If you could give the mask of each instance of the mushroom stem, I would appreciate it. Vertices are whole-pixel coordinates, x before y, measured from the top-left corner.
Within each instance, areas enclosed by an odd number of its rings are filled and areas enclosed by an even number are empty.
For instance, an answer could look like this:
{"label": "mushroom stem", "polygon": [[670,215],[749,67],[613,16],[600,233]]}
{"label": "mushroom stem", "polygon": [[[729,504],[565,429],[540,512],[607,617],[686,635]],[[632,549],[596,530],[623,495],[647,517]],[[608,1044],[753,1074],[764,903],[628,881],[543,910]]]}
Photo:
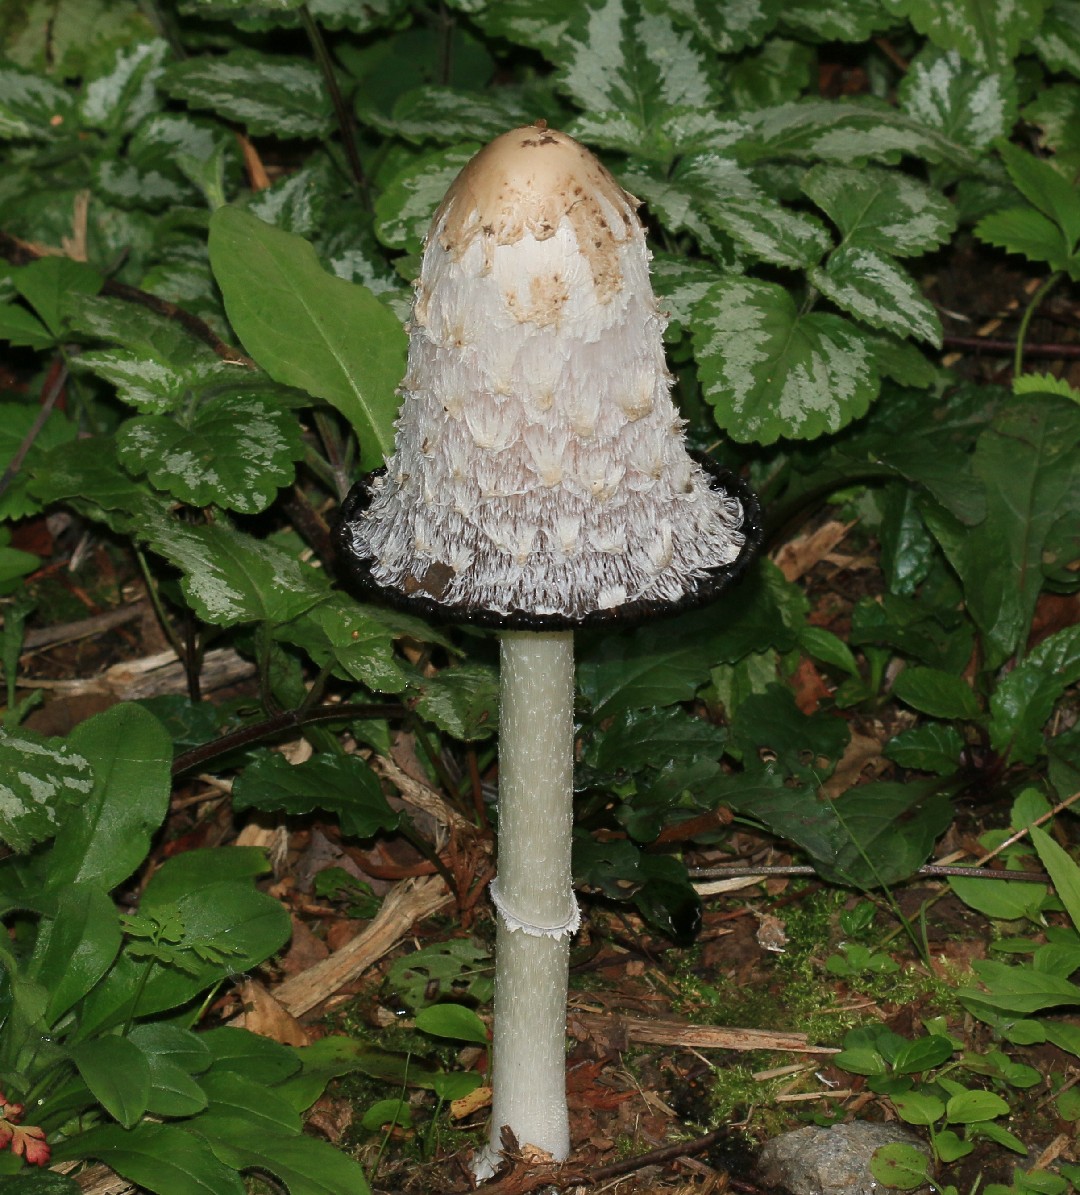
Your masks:
{"label": "mushroom stem", "polygon": [[574,667],[573,632],[506,632],[501,635],[501,677],[498,824],[498,876],[491,888],[498,912],[492,1081],[493,1099],[490,1142],[474,1164],[478,1180],[492,1176],[502,1157],[502,1128],[508,1125],[521,1145],[532,1144],[562,1162],[569,1153],[569,1127],[565,1088],[565,1036],[569,943],[579,921],[571,874]]}

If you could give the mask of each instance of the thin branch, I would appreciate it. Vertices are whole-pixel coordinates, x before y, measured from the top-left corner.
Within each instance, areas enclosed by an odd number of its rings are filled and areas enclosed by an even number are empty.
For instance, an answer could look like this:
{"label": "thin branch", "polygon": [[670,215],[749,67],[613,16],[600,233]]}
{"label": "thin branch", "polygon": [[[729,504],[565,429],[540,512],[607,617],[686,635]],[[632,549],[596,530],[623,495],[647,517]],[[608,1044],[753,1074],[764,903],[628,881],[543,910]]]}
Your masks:
{"label": "thin branch", "polygon": [[67,365],[59,365],[53,380],[45,392],[38,413],[0,479],[0,496],[10,487],[18,473],[26,456],[36,440],[59,398],[69,377],[69,371]]}
{"label": "thin branch", "polygon": [[[814,876],[818,874],[817,869],[809,865],[765,865],[761,866],[739,865],[710,868],[688,868],[688,874],[691,880],[712,880],[716,879],[781,876]],[[1051,877],[1041,872],[982,868],[976,863],[969,866],[938,864],[925,864],[915,874],[923,876],[938,877],[955,876],[969,878],[1016,880],[1027,882],[1048,883]]]}
{"label": "thin branch", "polygon": [[[1011,340],[958,336],[944,336],[942,345],[946,349],[984,351],[995,355],[1014,356],[1018,344]],[[1080,344],[1072,343],[1030,343],[1023,346],[1023,352],[1026,357],[1076,359],[1080,358]]]}

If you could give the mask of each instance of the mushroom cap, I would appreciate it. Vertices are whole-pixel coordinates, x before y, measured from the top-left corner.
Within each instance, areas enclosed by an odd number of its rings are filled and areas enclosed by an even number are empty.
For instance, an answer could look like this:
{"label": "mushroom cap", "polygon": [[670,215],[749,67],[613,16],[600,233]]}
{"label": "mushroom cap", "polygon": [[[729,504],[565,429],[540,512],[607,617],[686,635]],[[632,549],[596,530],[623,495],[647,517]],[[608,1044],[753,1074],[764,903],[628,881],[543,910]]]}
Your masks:
{"label": "mushroom cap", "polygon": [[690,456],[671,397],[662,339],[664,324],[649,283],[649,255],[634,201],[590,152],[566,135],[537,124],[501,135],[477,154],[456,177],[432,220],[418,281],[394,452],[383,472],[364,479],[343,505],[338,537],[348,575],[365,592],[427,616],[513,628],[553,628],[620,622],[699,604],[715,595],[742,571],[761,539],[757,502],[747,485]]}

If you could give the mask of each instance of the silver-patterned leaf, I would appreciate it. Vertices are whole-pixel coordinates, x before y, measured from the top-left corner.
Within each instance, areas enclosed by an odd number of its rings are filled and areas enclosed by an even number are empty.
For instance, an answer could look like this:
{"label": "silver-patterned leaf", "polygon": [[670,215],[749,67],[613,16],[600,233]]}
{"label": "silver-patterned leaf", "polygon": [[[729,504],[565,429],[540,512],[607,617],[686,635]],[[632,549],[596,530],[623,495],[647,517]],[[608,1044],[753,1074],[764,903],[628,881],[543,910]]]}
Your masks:
{"label": "silver-patterned leaf", "polygon": [[380,113],[373,104],[362,108],[359,113],[362,119],[384,133],[396,134],[413,143],[429,141],[453,143],[476,139],[489,140],[511,128],[529,124],[535,115],[520,96],[506,87],[485,93],[463,91],[449,87],[430,85],[413,89],[397,98],[390,117]]}
{"label": "silver-patterned leaf", "polygon": [[250,515],[266,509],[274,500],[279,488],[292,482],[295,462],[304,452],[298,424],[290,411],[280,409],[261,396],[234,393],[215,397],[201,405],[185,424],[167,416],[151,415],[126,421],[117,436],[118,451],[124,467],[136,475],[146,474],[154,486],[191,505],[201,507],[212,505]]}
{"label": "silver-patterned leaf", "polygon": [[859,42],[868,39],[873,33],[888,28],[895,23],[893,18],[883,7],[880,0],[831,0],[827,5],[815,0],[786,0],[782,7],[782,18],[784,26],[802,36],[821,41]]}
{"label": "silver-patterned leaf", "polygon": [[90,763],[62,742],[43,738],[24,731],[10,733],[0,730],[0,840],[15,852],[24,853],[33,846],[54,836],[61,822],[64,806],[75,805],[85,800],[93,789],[93,775]]}
{"label": "silver-patterned leaf", "polygon": [[49,140],[66,131],[73,111],[70,93],[37,73],[24,70],[10,63],[1,63],[0,68],[0,138],[17,139]]}
{"label": "silver-patterned leaf", "polygon": [[730,237],[715,230],[706,216],[699,198],[687,188],[667,178],[667,171],[662,167],[648,168],[653,164],[646,164],[644,168],[631,168],[620,174],[620,182],[634,195],[642,199],[651,213],[659,218],[669,233],[688,232],[714,260],[729,270],[736,271],[741,260]]}
{"label": "silver-patterned leaf", "polygon": [[388,247],[418,252],[422,245],[435,210],[455,177],[481,146],[477,143],[468,143],[419,155],[411,161],[386,184],[375,205],[376,232],[381,242]]}
{"label": "silver-patterned leaf", "polygon": [[1032,45],[1052,72],[1062,71],[1080,77],[1080,0],[1052,0],[1041,26],[1032,38]]}
{"label": "silver-patterned leaf", "polygon": [[221,56],[192,58],[168,67],[160,84],[171,97],[186,101],[192,108],[212,110],[221,118],[238,122],[254,135],[287,138],[318,138],[328,133],[332,125],[332,110],[321,73],[309,60],[270,56],[247,50],[235,50]]}
{"label": "silver-patterned leaf", "polygon": [[131,132],[144,118],[162,106],[155,87],[163,74],[165,60],[170,53],[168,43],[162,39],[154,39],[117,51],[110,71],[86,83],[80,106],[82,120],[88,126],[112,132]]}
{"label": "silver-patterned leaf", "polygon": [[854,164],[870,161],[894,161],[905,155],[920,157],[932,162],[947,161],[956,166],[968,166],[974,162],[973,156],[962,144],[887,105],[868,100],[854,102],[811,99],[743,113],[751,132],[740,146],[740,156],[746,159],[781,158]]}
{"label": "silver-patterned leaf", "polygon": [[557,58],[560,45],[573,18],[580,10],[581,0],[545,0],[542,5],[533,0],[452,0],[453,6],[465,10],[487,34],[538,50],[552,60]]}
{"label": "silver-patterned leaf", "polygon": [[907,174],[873,167],[857,170],[833,166],[817,166],[806,172],[801,182],[802,189],[830,218],[842,234],[846,246],[868,248],[899,256],[912,256],[928,252],[947,240],[955,228],[956,220],[951,204],[942,194]]}
{"label": "silver-patterned leaf", "polygon": [[769,444],[780,438],[803,439],[834,432],[865,413],[880,387],[870,341],[860,330],[842,317],[818,313],[800,314],[789,292],[781,285],[733,276],[715,284],[695,307],[692,331],[703,395],[713,405],[718,426],[736,440]]}
{"label": "silver-patterned leaf", "polygon": [[786,16],[790,4],[782,4],[777,0],[740,0],[736,2],[718,3],[714,0],[646,0],[647,4],[658,10],[667,9],[677,20],[690,26],[708,44],[720,54],[733,54],[747,47],[759,45],[774,27],[781,12]]}
{"label": "silver-patterned leaf", "polygon": [[94,162],[93,175],[95,193],[120,206],[154,208],[179,205],[190,197],[190,189],[174,178],[152,169],[141,169],[129,161],[100,157]]}
{"label": "silver-patterned leaf", "polygon": [[832,254],[825,268],[814,268],[808,272],[809,281],[839,308],[871,325],[902,337],[914,336],[940,347],[942,334],[940,321],[933,307],[920,293],[914,281],[893,259],[873,248],[846,243]]}
{"label": "silver-patterned leaf", "polygon": [[1039,28],[1046,0],[882,0],[884,7],[895,16],[909,19],[914,27],[940,49],[957,51],[965,60],[984,67],[1006,67],[1015,59],[1022,43],[1033,36]]}
{"label": "silver-patterned leaf", "polygon": [[654,255],[650,268],[651,279],[661,310],[669,316],[671,329],[675,330],[691,322],[694,306],[705,297],[712,285],[723,277],[722,272],[711,263],[659,253]]}
{"label": "silver-patterned leaf", "polygon": [[986,68],[966,62],[956,50],[944,51],[928,45],[912,61],[899,89],[901,109],[914,119],[973,150],[981,150],[997,137],[1007,135],[1015,123],[1017,111],[1017,92],[1014,74],[1011,68]]}
{"label": "silver-patterned leaf", "polygon": [[816,54],[809,45],[786,38],[775,37],[766,40],[756,53],[743,54],[728,66],[725,82],[733,105],[739,111],[776,105],[795,100],[809,87],[817,68]]}

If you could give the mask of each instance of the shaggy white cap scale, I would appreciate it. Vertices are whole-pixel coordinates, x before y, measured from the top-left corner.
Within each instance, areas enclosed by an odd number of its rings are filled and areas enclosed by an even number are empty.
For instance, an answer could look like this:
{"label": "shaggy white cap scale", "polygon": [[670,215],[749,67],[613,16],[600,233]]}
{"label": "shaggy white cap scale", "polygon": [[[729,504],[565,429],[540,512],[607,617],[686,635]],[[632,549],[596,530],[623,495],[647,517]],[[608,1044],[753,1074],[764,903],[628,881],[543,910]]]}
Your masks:
{"label": "shaggy white cap scale", "polygon": [[709,570],[733,562],[743,543],[741,502],[715,489],[686,451],[663,356],[662,325],[649,282],[647,247],[633,201],[589,152],[565,135],[538,126],[513,130],[487,145],[461,172],[437,212],[427,241],[414,309],[395,454],[373,485],[370,506],[350,528],[353,552],[371,561],[376,582],[449,605],[576,617],[634,601],[676,602]]}

